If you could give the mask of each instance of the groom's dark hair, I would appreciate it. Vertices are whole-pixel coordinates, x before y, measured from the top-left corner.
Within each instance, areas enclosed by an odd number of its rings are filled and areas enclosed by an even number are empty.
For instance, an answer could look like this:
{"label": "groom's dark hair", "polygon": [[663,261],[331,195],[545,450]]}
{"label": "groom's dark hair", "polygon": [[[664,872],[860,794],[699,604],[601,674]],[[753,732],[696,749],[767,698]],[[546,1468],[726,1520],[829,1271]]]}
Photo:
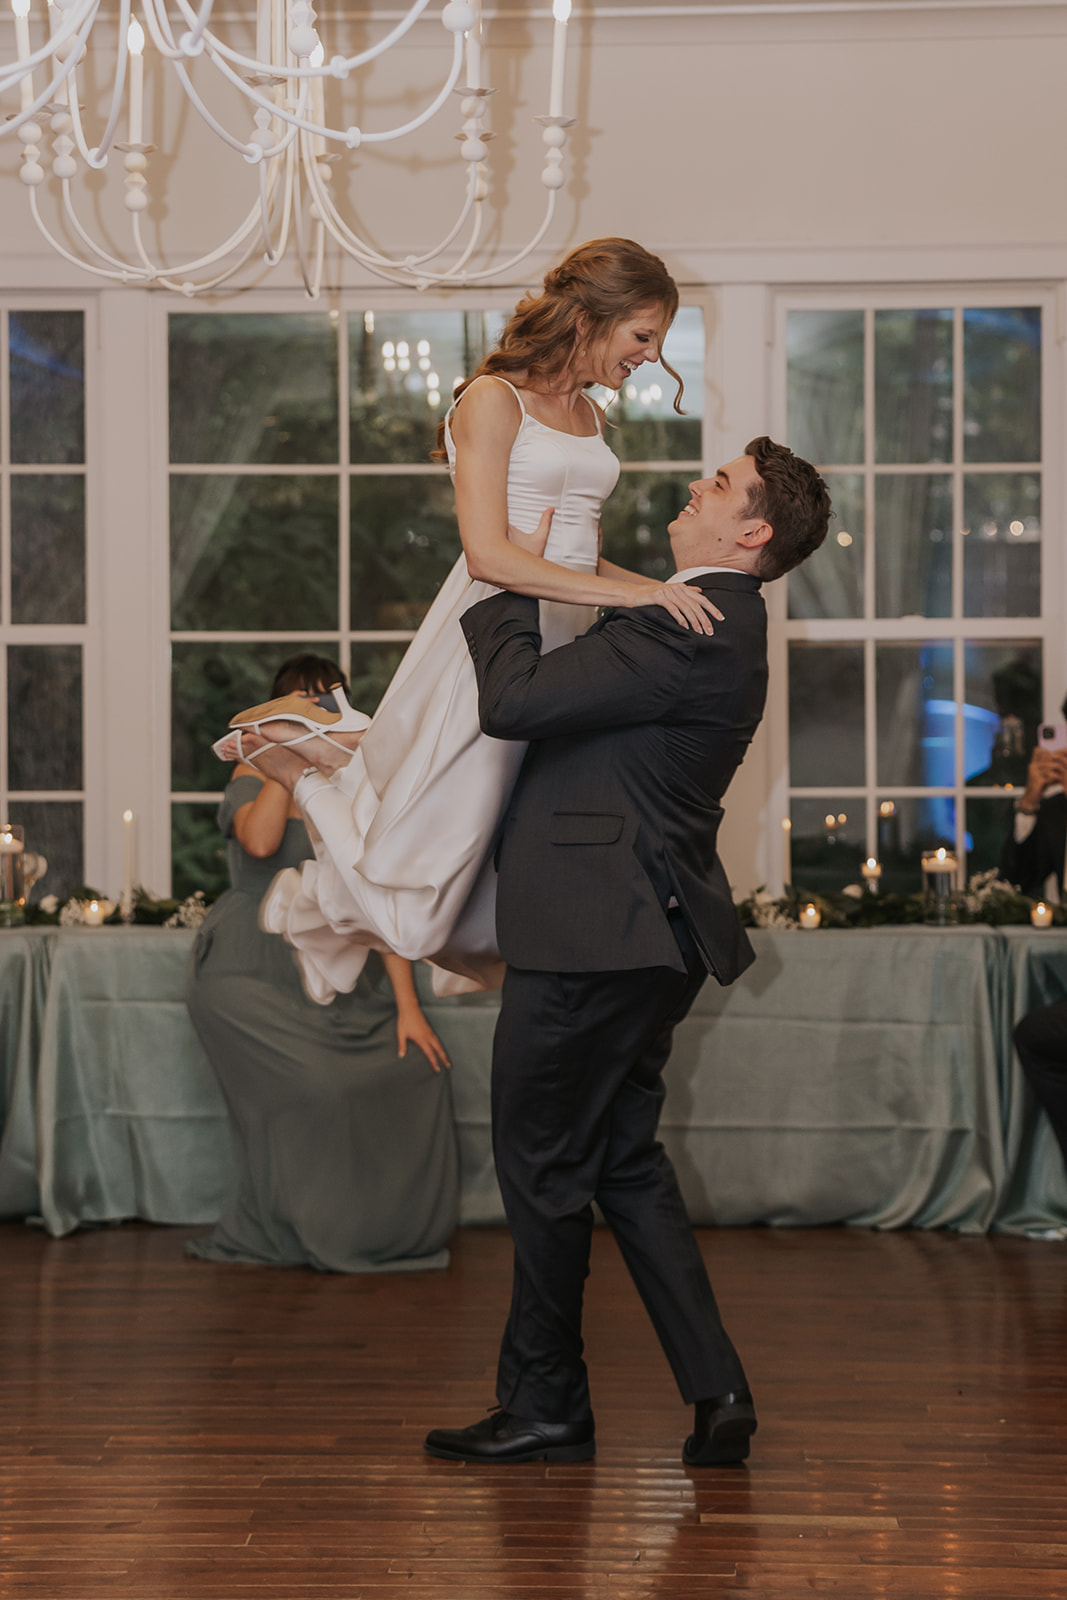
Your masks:
{"label": "groom's dark hair", "polygon": [[826,535],[832,508],[827,486],[813,466],[767,436],[761,436],[745,446],[745,454],[753,458],[760,481],[750,489],[746,517],[764,519],[773,530],[772,539],[759,550],[759,575],[765,582],[780,577],[801,563],[821,545]]}

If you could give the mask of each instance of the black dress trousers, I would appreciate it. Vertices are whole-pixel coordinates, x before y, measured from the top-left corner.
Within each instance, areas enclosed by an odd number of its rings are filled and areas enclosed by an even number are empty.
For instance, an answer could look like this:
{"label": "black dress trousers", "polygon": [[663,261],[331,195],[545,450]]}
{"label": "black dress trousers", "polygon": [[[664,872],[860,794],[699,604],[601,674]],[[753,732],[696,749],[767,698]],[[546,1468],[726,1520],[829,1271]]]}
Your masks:
{"label": "black dress trousers", "polygon": [[1014,1040],[1024,1072],[1036,1098],[1047,1113],[1064,1156],[1067,1162],[1067,1001],[1060,1001],[1034,1010],[1021,1019],[1014,1030]]}
{"label": "black dress trousers", "polygon": [[744,1369],[725,1331],[671,1163],[655,1135],[665,1092],[662,1077],[674,1027],[683,1019],[707,974],[682,917],[670,914],[687,971],[661,967],[619,972],[551,973],[508,968],[495,1040],[492,1083],[493,1134],[497,1173],[514,1244],[513,1296],[499,1359],[497,1395],[501,1407],[520,1418],[545,1421],[578,1421],[592,1414],[581,1330],[583,1288],[589,1261],[595,1199],[614,1233],[687,1404],[744,1385]]}

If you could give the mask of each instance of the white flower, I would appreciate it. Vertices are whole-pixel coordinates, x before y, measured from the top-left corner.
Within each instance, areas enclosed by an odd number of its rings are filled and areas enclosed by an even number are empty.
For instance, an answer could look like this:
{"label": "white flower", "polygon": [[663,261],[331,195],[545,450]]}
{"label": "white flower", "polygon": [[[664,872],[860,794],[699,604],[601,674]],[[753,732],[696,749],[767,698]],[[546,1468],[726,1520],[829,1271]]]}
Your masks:
{"label": "white flower", "polygon": [[49,894],[42,897],[39,903],[39,909],[46,914],[50,915],[55,913],[59,904],[58,897],[54,894]]}
{"label": "white flower", "polygon": [[85,924],[84,903],[75,899],[70,899],[59,914],[59,925],[63,927],[81,926]]}
{"label": "white flower", "polygon": [[172,915],[162,925],[168,928],[186,928],[194,930],[198,929],[207,915],[209,910],[202,890],[198,890],[192,895],[186,898]]}

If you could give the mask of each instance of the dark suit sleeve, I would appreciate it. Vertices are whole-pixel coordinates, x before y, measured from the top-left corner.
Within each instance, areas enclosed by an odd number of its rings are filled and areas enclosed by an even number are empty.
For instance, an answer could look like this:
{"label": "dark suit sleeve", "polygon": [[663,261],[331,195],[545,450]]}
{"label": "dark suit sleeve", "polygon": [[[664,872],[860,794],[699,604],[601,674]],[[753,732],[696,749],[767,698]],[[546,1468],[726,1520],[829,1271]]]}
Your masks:
{"label": "dark suit sleeve", "polygon": [[500,739],[531,740],[657,721],[678,700],[687,682],[697,639],[660,608],[617,611],[577,640],[541,656],[537,601],[505,592],[474,605],[461,619],[478,680],[480,726],[485,733]]}
{"label": "dark suit sleeve", "polygon": [[1045,880],[1054,872],[1058,880],[1062,879],[1064,864],[1064,830],[1060,814],[1062,808],[1054,799],[1041,801],[1033,829],[1021,844],[1016,842],[1014,835],[1014,815],[1002,852],[999,871],[1002,878],[1018,887],[1022,893],[1037,898],[1044,893]]}

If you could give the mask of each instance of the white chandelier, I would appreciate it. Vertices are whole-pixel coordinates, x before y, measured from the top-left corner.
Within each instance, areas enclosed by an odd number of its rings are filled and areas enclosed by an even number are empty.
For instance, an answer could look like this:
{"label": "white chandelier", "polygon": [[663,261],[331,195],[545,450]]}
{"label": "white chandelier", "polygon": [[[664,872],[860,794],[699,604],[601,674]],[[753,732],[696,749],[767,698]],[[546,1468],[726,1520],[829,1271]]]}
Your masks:
{"label": "white chandelier", "polygon": [[[255,0],[255,53],[242,52],[212,27],[213,0],[140,0],[141,22],[127,0],[105,13],[100,0],[10,0],[15,29],[16,59],[0,67],[0,106],[6,95],[19,106],[0,127],[23,142],[20,175],[35,223],[52,248],[72,264],[113,282],[160,286],[190,295],[216,289],[257,255],[272,268],[294,249],[306,292],[314,299],[320,292],[328,240],[377,278],[418,288],[475,283],[506,273],[529,255],[547,232],[563,177],[563,151],[571,121],[562,114],[567,26],[572,0],[552,0],[554,27],[548,113],[537,118],[546,152],[540,181],[548,192],[542,221],[524,247],[502,262],[476,268],[489,189],[487,100],[495,92],[483,79],[481,0],[449,0],[440,13],[451,61],[443,83],[431,102],[403,125],[385,130],[360,128],[335,113],[352,76],[400,42],[426,10],[430,0],[416,0],[386,36],[358,54],[327,57],[310,0]],[[248,163],[259,183],[246,216],[217,248],[173,268],[152,258],[141,219],[149,206],[153,144],[146,132],[144,93],[145,50],[150,47],[174,75],[190,105],[216,137]],[[443,238],[426,252],[401,256],[378,251],[342,214],[332,192],[332,163],[351,152],[401,139],[427,124],[455,93],[460,97],[461,132],[456,135],[463,179],[457,217]],[[122,152],[132,248],[125,259],[89,231],[75,203],[75,180],[107,166],[114,151]],[[193,71],[206,71],[205,63],[244,99],[244,127],[225,127],[193,84]],[[79,100],[79,70],[90,51],[95,71],[111,84],[100,128],[88,130]],[[43,218],[38,195],[50,176],[58,181],[63,238]]]}

